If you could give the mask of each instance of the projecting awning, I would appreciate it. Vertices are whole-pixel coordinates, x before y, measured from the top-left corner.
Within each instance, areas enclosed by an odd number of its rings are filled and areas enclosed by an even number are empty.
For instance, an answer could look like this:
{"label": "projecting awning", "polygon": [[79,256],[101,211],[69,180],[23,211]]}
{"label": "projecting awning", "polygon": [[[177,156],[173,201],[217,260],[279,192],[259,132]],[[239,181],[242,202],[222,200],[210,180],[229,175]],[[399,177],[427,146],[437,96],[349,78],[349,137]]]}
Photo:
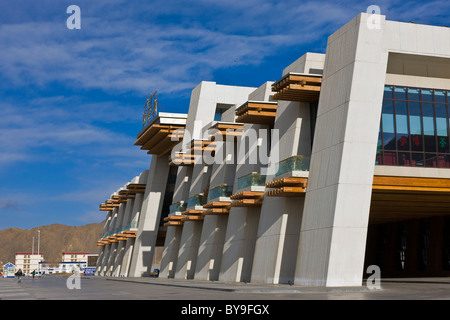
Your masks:
{"label": "projecting awning", "polygon": [[162,156],[170,154],[172,150],[183,138],[187,115],[186,114],[166,113],[159,113],[157,117],[151,122],[145,126],[143,130],[138,134],[137,139],[134,144],[140,146],[142,150],[148,150],[148,154],[154,154],[160,156]]}
{"label": "projecting awning", "polygon": [[277,106],[277,102],[261,101],[248,101],[236,109],[235,113],[237,117],[235,121],[241,123],[260,124],[271,125],[274,123],[276,114]]}
{"label": "projecting awning", "polygon": [[272,91],[276,92],[273,96],[273,100],[283,100],[305,102],[317,102],[319,98],[322,80],[322,77],[317,75],[294,73],[289,73],[279,80],[272,85]]}

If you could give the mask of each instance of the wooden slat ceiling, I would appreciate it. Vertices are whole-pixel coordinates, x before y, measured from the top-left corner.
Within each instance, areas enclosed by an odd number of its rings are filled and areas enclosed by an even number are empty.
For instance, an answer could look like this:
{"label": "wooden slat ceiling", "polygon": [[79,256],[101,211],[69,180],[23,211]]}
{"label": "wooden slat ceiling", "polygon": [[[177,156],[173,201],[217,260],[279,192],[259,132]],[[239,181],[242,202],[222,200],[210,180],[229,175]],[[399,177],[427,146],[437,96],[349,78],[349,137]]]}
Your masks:
{"label": "wooden slat ceiling", "polygon": [[294,74],[288,74],[281,79],[276,82],[272,85],[272,91],[276,92],[273,96],[273,100],[283,100],[305,102],[317,102],[319,98],[322,80],[321,76],[306,75]]}
{"label": "wooden slat ceiling", "polygon": [[100,204],[99,209],[101,211],[111,211],[115,208],[120,206],[121,203],[126,203],[128,199],[133,198],[134,198],[137,193],[144,193],[145,191],[146,185],[144,184],[129,183],[126,188],[119,191],[117,195],[112,196],[111,199],[106,200],[104,203]]}
{"label": "wooden slat ceiling", "polygon": [[185,125],[153,124],[146,129],[138,138],[133,144],[140,146],[142,150],[148,150],[147,154],[154,154],[160,156],[168,155],[177,144],[183,139]]}
{"label": "wooden slat ceiling", "polygon": [[[209,130],[214,129],[218,130],[223,137],[224,141],[226,136],[238,137],[242,135],[243,129],[243,124],[241,123],[231,123],[217,122],[217,123],[213,125]],[[214,141],[214,135],[211,135],[210,138],[211,141]]]}
{"label": "wooden slat ceiling", "polygon": [[301,197],[305,195],[308,178],[292,177],[285,177],[287,178],[278,179],[266,184],[266,188],[270,188],[274,189],[267,192],[267,196],[297,197]]}
{"label": "wooden slat ceiling", "polygon": [[450,179],[434,178],[401,177],[381,176],[374,176],[369,222],[374,223],[390,222],[435,216],[450,215]]}
{"label": "wooden slat ceiling", "polygon": [[276,114],[277,106],[277,102],[263,102],[265,101],[257,102],[249,101],[236,109],[235,113],[237,117],[235,122],[243,123],[260,124],[271,125],[274,123]]}
{"label": "wooden slat ceiling", "polygon": [[225,215],[229,214],[230,206],[231,201],[217,201],[215,202],[211,202],[204,205],[203,204],[203,208],[207,209],[203,212],[203,215]]}
{"label": "wooden slat ceiling", "polygon": [[[439,216],[450,215],[450,179],[435,178],[402,177],[390,176],[374,176],[373,183],[369,219],[369,223],[380,223]],[[277,179],[265,186],[269,188],[275,188],[266,193],[267,196],[304,196],[306,189],[306,182],[302,185],[296,180],[292,178]]]}
{"label": "wooden slat ceiling", "polygon": [[233,207],[258,207],[262,205],[262,201],[264,196],[264,192],[246,191],[241,191],[241,192],[234,194],[230,196],[230,199],[233,200],[230,205]]}

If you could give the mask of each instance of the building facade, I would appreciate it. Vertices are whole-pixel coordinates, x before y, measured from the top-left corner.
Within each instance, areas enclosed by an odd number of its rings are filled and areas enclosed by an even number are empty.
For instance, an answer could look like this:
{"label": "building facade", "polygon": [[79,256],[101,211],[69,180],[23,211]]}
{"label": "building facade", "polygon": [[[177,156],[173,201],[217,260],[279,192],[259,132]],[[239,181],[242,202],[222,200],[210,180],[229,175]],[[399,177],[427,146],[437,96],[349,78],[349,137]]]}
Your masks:
{"label": "building facade", "polygon": [[282,70],[280,80],[263,82],[259,88],[225,86],[203,81],[193,90],[187,114],[160,113],[147,123],[137,137],[135,144],[152,155],[150,168],[111,195],[99,209],[108,213],[104,232],[98,243],[100,250],[96,275],[137,277],[149,275],[155,262],[155,248],[162,247],[163,253],[158,265],[161,276],[166,278],[271,283],[291,283],[314,286],[360,286],[369,265],[378,265],[383,276],[449,275],[450,269],[450,151],[449,147],[450,91],[450,28],[388,21],[384,16],[377,15],[377,26],[371,25],[371,14],[361,13],[329,37],[325,54],[307,53]]}
{"label": "building facade", "polygon": [[85,252],[63,252],[61,262],[87,262],[89,256],[97,256],[97,254],[93,254]]}
{"label": "building facade", "polygon": [[44,262],[44,253],[37,253],[23,252],[19,252],[21,253],[16,253],[15,258],[15,265],[16,271],[20,269],[21,269],[24,274],[29,274],[34,271],[38,273],[39,269],[40,263]]}

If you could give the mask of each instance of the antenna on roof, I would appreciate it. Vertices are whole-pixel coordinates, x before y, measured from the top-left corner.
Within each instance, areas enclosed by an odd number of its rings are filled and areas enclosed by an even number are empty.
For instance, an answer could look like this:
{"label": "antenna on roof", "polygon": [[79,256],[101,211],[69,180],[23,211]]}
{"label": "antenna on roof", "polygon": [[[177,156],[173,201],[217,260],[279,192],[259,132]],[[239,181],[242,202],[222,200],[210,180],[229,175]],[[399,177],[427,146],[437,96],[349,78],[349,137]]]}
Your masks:
{"label": "antenna on roof", "polygon": [[152,91],[149,98],[147,94],[146,97],[146,101],[143,108],[144,108],[143,119],[143,126],[144,126],[152,120],[157,114],[160,107],[158,104],[157,90],[156,89],[153,93]]}

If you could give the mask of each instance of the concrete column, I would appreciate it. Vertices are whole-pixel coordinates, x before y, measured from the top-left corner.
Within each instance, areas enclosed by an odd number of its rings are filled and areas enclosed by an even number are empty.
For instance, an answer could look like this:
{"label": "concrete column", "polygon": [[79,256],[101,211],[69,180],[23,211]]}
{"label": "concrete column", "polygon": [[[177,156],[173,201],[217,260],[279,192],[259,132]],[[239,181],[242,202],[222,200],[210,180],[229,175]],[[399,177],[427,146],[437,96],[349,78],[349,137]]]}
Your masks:
{"label": "concrete column", "polygon": [[[160,268],[160,277],[165,278],[174,278],[178,258],[178,254],[183,226],[168,226],[167,228],[163,253]],[[180,166],[178,170],[173,198],[173,203],[184,201],[186,204],[189,197],[189,193],[192,177],[193,167],[187,166]],[[179,212],[171,214],[181,214]]]}
{"label": "concrete column", "polygon": [[[261,207],[231,207],[228,219],[223,249],[219,280],[226,281],[246,282],[250,281],[252,266]],[[262,144],[268,144],[269,140],[267,134],[270,134],[270,128],[265,125],[255,125],[245,124],[243,134],[237,143],[238,157],[234,182],[233,193],[237,193],[241,191],[238,187],[238,179],[246,175],[254,172],[261,173],[261,169],[265,164],[260,160],[255,162],[253,159],[258,159],[259,148],[254,140],[246,138],[255,134],[257,139],[262,140]],[[264,101],[269,101],[270,87],[271,83],[266,83],[249,96],[249,100]],[[252,189],[248,191],[264,191],[264,187],[258,187],[257,190]],[[271,147],[266,145],[265,149],[267,150]]]}
{"label": "concrete column", "polygon": [[309,178],[302,221],[295,283],[302,285],[337,286],[360,286],[362,281],[368,220],[377,143],[388,53],[383,43],[385,17],[380,15],[380,29],[368,29],[368,14],[360,14],[331,36],[328,41],[325,66],[320,96]]}
{"label": "concrete column", "polygon": [[[114,264],[112,274],[112,276],[117,277],[120,275],[122,264],[123,266],[123,260],[127,241],[120,241],[118,242],[116,258]],[[134,204],[135,200],[131,198],[130,199],[129,198],[125,204],[124,202],[125,207],[124,214],[121,225],[122,229],[125,229],[129,222],[129,221]]]}
{"label": "concrete column", "polygon": [[[97,260],[96,270],[95,274],[100,277],[103,263],[104,260],[107,252],[106,247],[107,249],[107,245],[103,245],[102,247],[101,245],[99,252],[99,256]],[[107,212],[107,214],[103,230],[103,234],[104,234],[109,230],[109,226],[112,218],[112,210]]]}
{"label": "concrete column", "polygon": [[[105,244],[104,257],[101,266],[100,265],[99,275],[105,276],[106,274],[107,266],[110,259],[111,249],[112,244],[107,244],[106,246]],[[111,213],[111,218],[108,227],[108,232],[111,232],[114,228],[117,217],[118,212],[118,208],[116,206]]]}
{"label": "concrete column", "polygon": [[[191,279],[194,277],[199,245],[202,231],[203,221],[185,221],[183,227],[180,246],[177,261],[176,271],[174,277],[178,279]],[[211,174],[211,166],[204,165],[202,162],[194,165],[192,176],[192,180],[190,186],[189,197],[193,197],[194,195],[204,193],[205,189],[209,187],[209,182]],[[187,207],[187,210],[194,208]]]}
{"label": "concrete column", "polygon": [[139,223],[137,235],[131,261],[129,276],[134,277],[149,276],[151,269],[159,227],[162,208],[167,182],[169,171],[169,165],[168,156],[156,157],[158,156],[152,156],[151,164],[149,169],[148,176],[144,198],[142,206],[142,211],[139,219]]}
{"label": "concrete column", "polygon": [[195,279],[200,280],[218,280],[219,276],[223,248],[225,235],[228,219],[228,215],[209,215],[204,218],[202,231],[196,265]]}
{"label": "concrete column", "polygon": [[167,229],[165,241],[163,254],[161,263],[160,276],[162,278],[173,278],[175,274],[177,263],[179,250],[180,246],[180,242],[182,235],[183,226],[168,226]]}
{"label": "concrete column", "polygon": [[[225,236],[228,220],[228,215],[205,215],[203,225],[196,266],[195,279],[202,280],[218,280],[220,269]],[[217,159],[215,163],[211,167],[211,173],[208,203],[222,201],[227,201],[231,202],[230,198],[223,195],[220,197],[212,198],[211,190],[221,185],[233,188],[236,169],[236,141],[229,141],[229,142],[216,145],[216,155],[222,155],[221,159]]]}
{"label": "concrete column", "polygon": [[[276,283],[285,283],[294,281],[295,266],[297,253],[297,248],[303,205],[303,198],[271,197],[265,196],[261,209],[251,277],[251,282]],[[279,101],[274,128],[278,132],[279,142],[272,138],[271,162],[276,164],[285,159],[294,155],[309,156],[311,152],[310,109],[309,103]],[[273,173],[267,176],[267,182],[281,178]]]}
{"label": "concrete column", "polygon": [[179,279],[193,279],[195,271],[196,262],[197,258],[199,245],[203,223],[202,221],[186,221],[183,226],[180,248],[178,253],[177,264],[175,273],[174,278]]}
{"label": "concrete column", "polygon": [[260,214],[260,208],[232,207],[229,215],[222,260],[219,280],[223,281],[246,282],[250,281],[255,246]]}
{"label": "concrete column", "polygon": [[[135,238],[128,238],[125,245],[125,251],[123,257],[123,264],[120,273],[120,277],[127,277],[129,271],[130,263],[135,242]],[[143,199],[144,194],[137,193],[134,200],[131,218],[130,221],[132,227],[131,230],[136,229],[137,232],[137,226],[140,212],[142,207]]]}
{"label": "concrete column", "polygon": [[251,282],[273,283],[273,284],[293,282],[294,278],[297,248],[298,249],[299,226],[301,221],[304,198],[268,198],[264,200],[260,218],[253,265],[252,264]]}
{"label": "concrete column", "polygon": [[[113,242],[111,245],[110,250],[109,259],[107,263],[106,270],[106,276],[113,276],[113,270],[114,266],[117,256],[120,242]],[[114,226],[113,230],[118,230],[118,228],[122,225],[122,221],[124,216],[126,205],[126,203],[121,203],[119,207]],[[114,234],[116,233],[115,231]]]}

